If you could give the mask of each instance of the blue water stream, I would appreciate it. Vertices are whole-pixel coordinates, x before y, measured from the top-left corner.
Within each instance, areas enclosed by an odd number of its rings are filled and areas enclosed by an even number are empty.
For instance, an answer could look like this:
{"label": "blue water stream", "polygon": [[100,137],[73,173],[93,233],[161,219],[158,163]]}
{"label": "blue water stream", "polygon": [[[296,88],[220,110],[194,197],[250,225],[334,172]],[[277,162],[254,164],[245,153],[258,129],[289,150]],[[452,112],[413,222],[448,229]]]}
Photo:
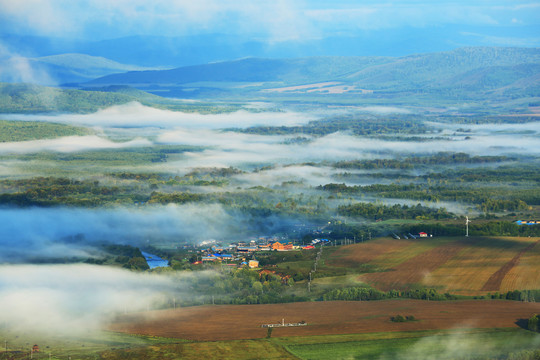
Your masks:
{"label": "blue water stream", "polygon": [[151,270],[157,267],[168,267],[168,261],[161,258],[156,255],[151,254],[143,251],[141,251],[142,255],[144,256],[147,263]]}

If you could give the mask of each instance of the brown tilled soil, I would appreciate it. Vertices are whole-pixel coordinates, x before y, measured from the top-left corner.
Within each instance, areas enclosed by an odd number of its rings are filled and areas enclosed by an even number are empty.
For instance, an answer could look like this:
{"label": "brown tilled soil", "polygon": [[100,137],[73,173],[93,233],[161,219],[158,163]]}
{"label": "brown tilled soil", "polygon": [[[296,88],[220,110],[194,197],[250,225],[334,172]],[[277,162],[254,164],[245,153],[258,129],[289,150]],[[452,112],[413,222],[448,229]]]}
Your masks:
{"label": "brown tilled soil", "polygon": [[466,246],[462,243],[457,242],[438,247],[422,253],[403,263],[395,267],[392,271],[366,274],[359,277],[365,281],[384,291],[395,289],[404,289],[413,284],[420,283],[426,275],[443,265]]}
{"label": "brown tilled soil", "polygon": [[405,240],[398,242],[393,239],[388,239],[384,238],[376,241],[353,245],[343,246],[333,253],[331,257],[328,261],[328,265],[345,267],[346,266],[354,266],[360,264],[368,263],[381,255],[395,251],[399,251],[415,243]]}
{"label": "brown tilled soil", "polygon": [[[289,336],[302,336],[400,331],[430,330],[469,327],[483,328],[516,327],[519,320],[528,319],[534,314],[540,312],[540,303],[528,303],[497,300],[444,301],[397,300],[359,302],[349,301],[315,302],[259,305],[226,305],[193,307],[170,310],[153,311],[139,314],[123,316],[110,326],[111,330],[129,333],[204,341],[264,338],[268,329],[261,328],[261,324],[278,323],[284,318],[286,322],[307,322],[309,326],[273,329],[272,337]],[[390,322],[390,317],[399,314],[406,316],[413,315],[418,321],[399,323]]]}
{"label": "brown tilled soil", "polygon": [[521,251],[513,258],[509,262],[504,265],[496,272],[491,276],[483,286],[481,290],[484,291],[497,291],[500,289],[502,282],[507,274],[511,271],[513,267],[517,265],[522,255],[534,248],[540,240],[531,244],[527,247]]}

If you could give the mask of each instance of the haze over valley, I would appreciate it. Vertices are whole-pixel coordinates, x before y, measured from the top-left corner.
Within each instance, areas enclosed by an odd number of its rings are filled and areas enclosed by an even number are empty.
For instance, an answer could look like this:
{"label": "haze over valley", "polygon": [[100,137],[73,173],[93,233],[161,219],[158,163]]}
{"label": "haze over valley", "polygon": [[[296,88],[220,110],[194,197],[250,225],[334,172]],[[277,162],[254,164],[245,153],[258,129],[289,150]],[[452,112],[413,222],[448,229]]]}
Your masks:
{"label": "haze over valley", "polygon": [[[540,297],[540,97],[539,4],[503,1],[366,3],[282,2],[157,1],[152,5],[139,1],[73,3],[61,0],[13,2],[0,0],[0,285],[0,340],[4,340],[3,356],[14,359],[38,358],[201,358],[271,358],[462,359],[533,359],[540,350],[537,301]],[[346,320],[342,308],[353,314]]]}

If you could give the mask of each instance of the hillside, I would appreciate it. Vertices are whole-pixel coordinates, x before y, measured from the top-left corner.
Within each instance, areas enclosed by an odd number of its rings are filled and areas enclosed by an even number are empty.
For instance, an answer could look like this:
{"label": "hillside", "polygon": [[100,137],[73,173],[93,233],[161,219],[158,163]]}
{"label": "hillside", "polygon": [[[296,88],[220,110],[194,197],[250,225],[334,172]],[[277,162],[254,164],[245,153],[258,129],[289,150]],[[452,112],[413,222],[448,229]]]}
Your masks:
{"label": "hillside", "polygon": [[362,69],[391,61],[391,58],[377,57],[315,57],[311,58],[289,59],[275,59],[247,58],[233,61],[219,62],[201,65],[182,67],[170,70],[133,72],[106,76],[89,82],[88,85],[99,84],[183,84],[202,81],[213,82],[266,82],[301,83],[305,82],[343,79],[353,70]]}
{"label": "hillside", "polygon": [[139,100],[139,98],[121,93],[96,91],[67,90],[28,84],[14,84],[0,83],[0,107],[3,113],[21,113],[60,112],[88,113],[96,111],[101,108],[127,103],[127,102]]}
{"label": "hillside", "polygon": [[[63,54],[32,58],[19,57],[7,59],[0,62],[0,66],[8,68],[14,68],[18,64],[23,64],[30,69],[26,70],[27,73],[42,75],[33,77],[34,82],[41,85],[53,85],[88,81],[95,78],[117,73],[123,73],[128,71],[143,70],[148,69],[140,66],[122,64],[106,58],[76,53],[68,53]],[[0,81],[11,82],[16,82],[20,81],[19,74],[15,71],[8,72],[0,72]]]}
{"label": "hillside", "polygon": [[322,82],[336,82],[333,89],[326,87],[320,92],[335,93],[361,93],[365,89],[382,93],[413,92],[455,96],[457,92],[466,92],[470,97],[484,96],[490,92],[504,93],[508,88],[522,96],[538,96],[538,74],[540,74],[540,49],[528,48],[496,48],[474,47],[445,52],[415,55],[394,58],[388,57],[315,57],[291,59],[271,59],[251,58],[192,66],[160,71],[137,71],[106,76],[86,83],[86,86],[121,85],[131,85],[152,91],[152,87],[167,88],[177,88],[188,87],[192,90],[207,87],[232,90],[226,83],[252,83],[255,87],[251,90],[265,91],[276,89],[281,93],[307,93],[313,91],[313,87],[302,89],[279,88],[296,85],[316,85]]}

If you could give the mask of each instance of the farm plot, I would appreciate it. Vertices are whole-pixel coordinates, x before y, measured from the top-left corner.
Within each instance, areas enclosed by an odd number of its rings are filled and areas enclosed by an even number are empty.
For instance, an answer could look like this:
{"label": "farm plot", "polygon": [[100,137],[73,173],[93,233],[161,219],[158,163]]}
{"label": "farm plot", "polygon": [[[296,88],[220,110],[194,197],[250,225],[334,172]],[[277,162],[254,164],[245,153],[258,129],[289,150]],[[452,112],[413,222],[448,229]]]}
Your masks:
{"label": "farm plot", "polygon": [[413,256],[424,249],[429,244],[408,240],[396,240],[392,238],[383,238],[373,241],[359,244],[344,246],[332,254],[328,261],[328,265],[339,266],[344,266],[353,267],[362,264],[370,263],[384,266],[385,268],[392,265],[403,261],[408,257]]}
{"label": "farm plot", "polygon": [[[437,287],[455,294],[470,295],[496,291],[500,292],[525,288],[507,286],[511,283],[501,287],[501,281],[512,266],[509,266],[516,257],[529,246],[533,240],[526,238],[470,238],[460,252],[449,261],[431,273],[424,281],[424,286]],[[516,273],[515,278],[521,278],[528,275],[524,273]],[[540,262],[536,262],[536,271],[540,270]],[[492,284],[489,288],[484,287],[491,280]],[[498,276],[498,283],[492,280]],[[536,282],[536,287],[540,286],[540,283]]]}
{"label": "farm plot", "polygon": [[[203,341],[232,340],[264,338],[267,334],[267,329],[260,327],[264,324],[280,322],[283,317],[286,322],[307,322],[307,326],[297,327],[273,328],[272,337],[321,335],[432,330],[473,327],[478,328],[518,327],[516,321],[529,318],[532,314],[540,312],[540,303],[528,303],[498,300],[454,301],[387,300],[362,302],[340,301],[236,306],[232,305],[206,306],[156,311],[121,317],[110,326],[111,330],[128,333]],[[397,314],[412,315],[419,321],[400,323],[391,322],[390,317]]]}
{"label": "farm plot", "polygon": [[538,240],[530,249],[522,254],[521,255],[518,262],[506,275],[502,281],[500,288],[500,291],[504,291],[516,289],[540,289],[540,272],[539,268],[540,260],[540,240]]}
{"label": "farm plot", "polygon": [[391,271],[367,274],[361,277],[363,280],[373,285],[382,290],[387,291],[393,289],[406,289],[415,284],[424,284],[426,278],[435,270],[444,264],[461,251],[464,245],[459,242],[452,242],[423,252],[398,265]]}
{"label": "farm plot", "polygon": [[361,275],[358,279],[382,290],[405,289],[416,286],[435,288],[442,292],[449,292],[460,295],[478,295],[496,291],[503,292],[513,290],[540,289],[540,246],[538,238],[486,237],[455,237],[417,240],[397,240],[386,238],[363,244],[350,245],[335,252],[330,259],[329,263],[335,266],[344,266],[361,263],[379,271]]}

